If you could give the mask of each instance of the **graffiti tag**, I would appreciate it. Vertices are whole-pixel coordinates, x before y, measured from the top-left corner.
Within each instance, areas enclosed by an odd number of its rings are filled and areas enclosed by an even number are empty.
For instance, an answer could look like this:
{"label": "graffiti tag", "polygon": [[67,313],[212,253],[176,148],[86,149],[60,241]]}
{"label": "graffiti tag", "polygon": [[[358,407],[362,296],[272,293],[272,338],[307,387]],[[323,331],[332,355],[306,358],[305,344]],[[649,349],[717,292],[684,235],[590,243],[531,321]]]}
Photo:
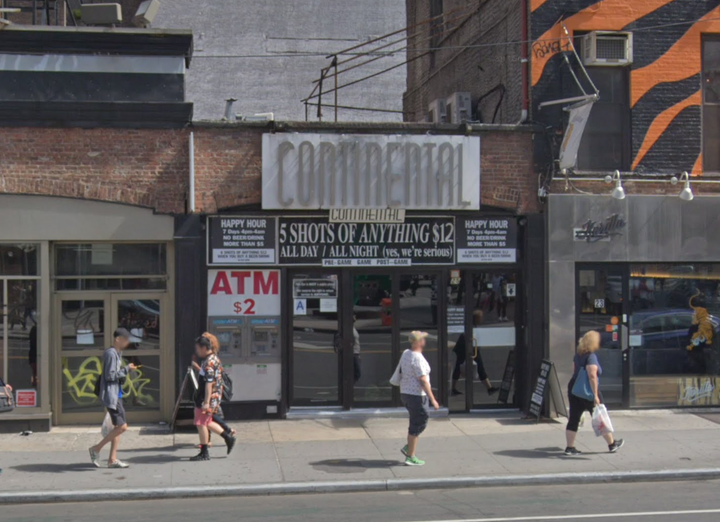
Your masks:
{"label": "graffiti tag", "polygon": [[563,41],[559,39],[558,40],[535,42],[532,46],[532,51],[535,58],[543,58],[564,51],[572,51],[572,46],[570,41]]}
{"label": "graffiti tag", "polygon": [[[100,377],[102,370],[102,365],[100,357],[87,357],[73,373],[67,366],[67,359],[63,360],[63,371],[65,390],[78,405],[88,406],[94,404],[98,399],[94,392],[95,383]],[[151,395],[143,392],[144,388],[152,381],[144,376],[141,368],[139,368],[129,373],[122,387],[123,397],[133,398],[147,405],[155,404],[155,398]]]}

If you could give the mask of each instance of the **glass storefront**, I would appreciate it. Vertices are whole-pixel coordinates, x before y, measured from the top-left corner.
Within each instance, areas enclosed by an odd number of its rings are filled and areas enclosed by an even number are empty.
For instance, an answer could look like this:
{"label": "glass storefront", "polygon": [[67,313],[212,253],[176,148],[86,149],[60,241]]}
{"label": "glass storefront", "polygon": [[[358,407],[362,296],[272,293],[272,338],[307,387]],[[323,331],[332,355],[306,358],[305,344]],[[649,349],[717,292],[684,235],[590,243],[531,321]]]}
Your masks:
{"label": "glass storefront", "polygon": [[168,331],[164,320],[167,304],[167,262],[166,243],[112,243],[60,244],[54,247],[54,267],[56,291],[55,306],[55,343],[58,359],[57,378],[56,411],[59,423],[92,422],[103,409],[94,392],[94,386],[102,371],[102,356],[105,349],[112,344],[112,332],[119,327],[125,327],[131,334],[131,344],[123,353],[123,364],[132,363],[138,368],[129,374],[123,385],[125,409],[138,420],[156,420],[160,418],[163,395],[162,390],[171,384],[172,372],[162,372],[165,358],[163,349]]}
{"label": "glass storefront", "polygon": [[717,377],[720,373],[718,328],[720,324],[720,264],[634,264],[630,266],[629,283],[630,316],[629,327],[629,344],[632,354],[630,371],[631,405],[640,407],[720,404]]}
{"label": "glass storefront", "polygon": [[39,263],[39,244],[0,244],[0,376],[17,390],[31,393],[21,393],[25,400],[20,402],[19,407],[36,407],[40,405],[40,383],[38,365],[42,362],[38,352],[39,318],[39,288],[40,284]]}

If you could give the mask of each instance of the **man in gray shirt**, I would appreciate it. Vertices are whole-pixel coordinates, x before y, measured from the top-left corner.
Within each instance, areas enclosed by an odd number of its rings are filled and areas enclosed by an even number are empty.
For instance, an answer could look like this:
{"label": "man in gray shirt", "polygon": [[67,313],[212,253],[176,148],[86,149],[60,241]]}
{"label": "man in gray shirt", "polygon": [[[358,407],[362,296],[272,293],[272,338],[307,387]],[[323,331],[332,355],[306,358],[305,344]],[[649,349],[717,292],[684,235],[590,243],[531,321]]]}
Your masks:
{"label": "man in gray shirt", "polygon": [[98,445],[88,448],[92,463],[99,468],[99,453],[106,444],[111,443],[111,448],[108,463],[108,468],[127,468],[129,465],[117,459],[117,452],[120,436],[128,429],[122,398],[122,382],[127,376],[128,372],[135,369],[135,365],[131,363],[122,368],[122,359],[120,353],[129,345],[130,333],[124,328],[118,328],[113,335],[113,346],[106,349],[103,355],[102,372],[100,378],[99,397],[111,418],[114,428]]}

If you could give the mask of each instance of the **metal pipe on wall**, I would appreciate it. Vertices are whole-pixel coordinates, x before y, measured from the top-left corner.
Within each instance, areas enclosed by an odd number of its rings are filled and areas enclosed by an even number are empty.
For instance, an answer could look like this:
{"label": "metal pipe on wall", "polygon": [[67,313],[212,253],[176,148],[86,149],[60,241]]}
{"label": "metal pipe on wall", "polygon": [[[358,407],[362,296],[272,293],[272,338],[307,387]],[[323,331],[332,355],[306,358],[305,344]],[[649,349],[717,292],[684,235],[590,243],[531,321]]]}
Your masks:
{"label": "metal pipe on wall", "polygon": [[189,199],[188,197],[189,205],[189,212],[194,214],[195,210],[195,166],[194,143],[194,133],[191,131],[189,135]]}

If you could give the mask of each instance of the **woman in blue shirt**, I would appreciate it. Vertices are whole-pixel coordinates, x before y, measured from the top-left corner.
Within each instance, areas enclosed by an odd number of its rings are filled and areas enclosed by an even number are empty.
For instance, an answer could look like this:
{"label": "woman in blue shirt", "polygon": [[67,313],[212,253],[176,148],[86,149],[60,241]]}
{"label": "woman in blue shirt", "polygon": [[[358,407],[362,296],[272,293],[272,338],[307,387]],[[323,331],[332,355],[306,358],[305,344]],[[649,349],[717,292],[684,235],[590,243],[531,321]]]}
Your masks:
{"label": "woman in blue shirt", "polygon": [[[580,421],[585,411],[592,413],[595,406],[602,404],[602,396],[599,390],[599,377],[603,373],[596,353],[600,348],[600,334],[594,330],[588,332],[580,339],[574,359],[574,371],[568,387],[569,407],[569,416],[566,431],[567,445],[565,451],[565,455],[578,455],[583,453],[574,446]],[[588,375],[591,389],[594,395],[594,402],[573,395],[572,390],[581,368],[585,368]],[[612,433],[607,433],[603,435],[608,444],[610,453],[616,452],[625,442],[621,439],[615,440]]]}

